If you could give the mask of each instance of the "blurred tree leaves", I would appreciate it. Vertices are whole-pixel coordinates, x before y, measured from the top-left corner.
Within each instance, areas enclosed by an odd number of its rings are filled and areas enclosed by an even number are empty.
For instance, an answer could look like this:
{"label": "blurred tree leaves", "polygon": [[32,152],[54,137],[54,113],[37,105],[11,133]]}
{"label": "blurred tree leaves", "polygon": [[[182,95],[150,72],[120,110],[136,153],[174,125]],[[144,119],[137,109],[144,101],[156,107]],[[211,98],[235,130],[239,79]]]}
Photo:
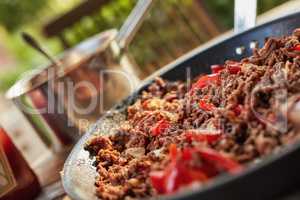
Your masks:
{"label": "blurred tree leaves", "polygon": [[[50,0],[0,0],[0,22],[7,30],[12,31],[16,30],[19,27],[34,20],[38,13],[49,4]],[[210,10],[213,16],[219,21],[220,25],[226,28],[232,27],[233,23],[233,10],[234,0],[202,0],[203,4]],[[108,4],[103,13],[103,18],[107,21],[104,23],[116,23],[118,28],[122,22],[120,19],[129,12],[133,5],[132,4],[133,1],[127,0],[115,0]],[[258,14],[262,13],[269,9],[287,1],[288,0],[258,0]]]}
{"label": "blurred tree leaves", "polygon": [[219,25],[227,29],[233,26],[233,17],[234,15],[233,11],[234,7],[234,0],[215,0],[211,1],[207,0],[201,2],[205,5],[209,12],[211,16],[215,18],[218,25]]}
{"label": "blurred tree leaves", "polygon": [[9,31],[14,31],[18,29],[21,26],[35,20],[35,18],[40,11],[47,5],[48,1],[49,0],[0,0],[0,23]]}
{"label": "blurred tree leaves", "polygon": [[258,14],[260,14],[267,11],[268,10],[283,3],[289,1],[287,0],[258,0],[257,9]]}
{"label": "blurred tree leaves", "polygon": [[[207,8],[213,17],[215,18],[219,25],[226,29],[233,27],[234,9],[234,0],[204,0],[203,3]],[[288,1],[289,0],[257,0],[257,13],[258,15],[271,9],[272,8],[281,4]],[[244,0],[247,1],[249,0]]]}
{"label": "blurred tree leaves", "polygon": [[[42,26],[51,19],[71,9],[71,8],[84,0],[0,0],[0,23],[8,32],[5,38],[1,38],[5,45],[15,57],[16,61],[16,66],[12,66],[11,72],[0,72],[0,91],[8,88],[18,77],[23,72],[37,66],[46,61],[42,57],[23,43],[19,36],[18,30],[25,30],[36,36],[46,47],[50,49],[53,54],[58,53],[61,49],[59,42],[55,39],[50,40],[43,38],[40,32]],[[72,45],[76,45],[79,42],[97,33],[101,30],[112,28],[119,28],[122,24],[133,7],[136,0],[112,0],[104,6],[102,10],[93,14],[92,18],[83,18],[73,30],[70,30],[65,33],[68,39],[70,38]],[[193,1],[199,1],[207,8],[209,13],[221,27],[227,30],[233,26],[233,10],[234,0],[162,0],[159,2],[170,3],[179,1],[183,4],[188,4]],[[146,45],[145,40],[149,40],[150,36],[153,32],[145,30],[144,36],[140,40],[136,40],[137,49],[143,49],[143,51],[132,52],[140,56],[136,59],[141,62],[144,58],[151,59],[155,56],[157,52],[153,51]],[[278,5],[288,0],[258,0],[258,15]],[[167,31],[167,35],[162,35],[164,40],[173,38],[178,34],[178,30]],[[158,14],[157,20],[162,24],[165,18],[160,18]],[[161,45],[158,39],[156,44],[153,40],[154,45]],[[82,31],[87,29],[87,33]],[[165,26],[166,30],[169,27]]]}

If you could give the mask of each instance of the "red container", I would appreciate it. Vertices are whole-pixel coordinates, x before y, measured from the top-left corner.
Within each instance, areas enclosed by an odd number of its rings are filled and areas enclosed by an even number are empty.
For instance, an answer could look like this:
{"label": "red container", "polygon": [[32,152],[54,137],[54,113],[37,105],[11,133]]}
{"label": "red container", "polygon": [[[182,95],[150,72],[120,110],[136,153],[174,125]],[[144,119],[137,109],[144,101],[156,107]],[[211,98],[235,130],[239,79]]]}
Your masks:
{"label": "red container", "polygon": [[0,125],[0,200],[19,200],[23,199],[30,200],[34,199],[41,191],[40,185],[36,176],[26,161],[23,157],[20,152],[13,143],[7,134]]}

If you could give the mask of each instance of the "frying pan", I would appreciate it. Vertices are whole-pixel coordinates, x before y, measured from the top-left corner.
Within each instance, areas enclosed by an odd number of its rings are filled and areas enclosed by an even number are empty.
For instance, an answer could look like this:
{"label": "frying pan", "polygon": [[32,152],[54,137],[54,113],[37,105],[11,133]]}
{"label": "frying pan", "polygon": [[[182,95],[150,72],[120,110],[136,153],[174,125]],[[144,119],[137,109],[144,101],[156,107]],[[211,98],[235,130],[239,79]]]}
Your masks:
{"label": "frying pan", "polygon": [[[185,72],[190,70],[190,74],[194,77],[202,73],[210,73],[210,65],[221,63],[228,59],[237,60],[250,55],[252,51],[250,47],[256,44],[262,46],[266,37],[287,35],[291,34],[294,29],[300,27],[300,12],[277,19],[210,45],[204,48],[199,48],[180,58],[157,72],[147,79],[139,89],[105,115],[81,138],[72,151],[65,163],[62,174],[63,186],[70,197],[75,200],[81,200],[85,199],[94,200],[98,198],[95,195],[95,188],[94,184],[96,172],[88,153],[83,148],[84,144],[92,135],[97,134],[112,133],[119,124],[121,120],[124,120],[127,106],[133,102],[137,97],[140,91],[144,89],[153,81],[154,77],[159,76],[171,81],[180,80],[185,81]],[[189,191],[166,197],[168,199],[199,199],[203,200],[222,199],[227,199],[234,200],[241,199],[245,200],[262,199],[273,199],[284,191],[288,190],[300,180],[300,143],[285,147],[282,152],[269,156],[258,163],[248,166],[244,172],[236,176],[225,175],[218,177],[210,184],[196,191]],[[240,50],[236,51],[237,46]]]}

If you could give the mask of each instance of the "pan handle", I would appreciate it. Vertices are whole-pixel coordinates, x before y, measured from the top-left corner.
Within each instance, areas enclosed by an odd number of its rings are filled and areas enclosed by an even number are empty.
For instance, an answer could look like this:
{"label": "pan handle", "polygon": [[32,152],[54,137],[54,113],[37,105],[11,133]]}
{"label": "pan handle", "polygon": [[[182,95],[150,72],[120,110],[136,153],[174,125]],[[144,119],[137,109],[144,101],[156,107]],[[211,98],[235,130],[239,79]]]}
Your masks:
{"label": "pan handle", "polygon": [[256,16],[257,0],[235,0],[234,11],[234,31],[235,33],[239,33],[244,31],[255,26],[256,22]]}
{"label": "pan handle", "polygon": [[151,6],[155,0],[139,0],[133,10],[128,17],[125,22],[122,26],[117,36],[116,37],[116,41],[120,48],[121,49],[126,49],[126,48],[129,44],[140,27],[146,16],[146,15],[150,9]]}

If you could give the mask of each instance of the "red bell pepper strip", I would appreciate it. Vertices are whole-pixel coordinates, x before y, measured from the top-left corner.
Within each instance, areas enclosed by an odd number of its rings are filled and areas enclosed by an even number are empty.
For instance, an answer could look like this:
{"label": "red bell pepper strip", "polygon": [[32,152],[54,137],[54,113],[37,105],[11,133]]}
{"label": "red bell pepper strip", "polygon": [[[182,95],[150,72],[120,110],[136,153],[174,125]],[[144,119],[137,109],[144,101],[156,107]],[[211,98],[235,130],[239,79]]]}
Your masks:
{"label": "red bell pepper strip", "polygon": [[201,171],[209,178],[215,177],[216,176],[220,173],[218,168],[217,168],[213,162],[205,161],[207,160],[202,160],[202,164],[203,163],[201,167],[198,169]]}
{"label": "red bell pepper strip", "polygon": [[300,44],[295,45],[297,46],[292,47],[292,50],[299,51],[300,51]]}
{"label": "red bell pepper strip", "polygon": [[199,101],[199,106],[202,110],[207,111],[211,111],[216,108],[214,105],[215,104],[207,103],[205,100],[201,99]]}
{"label": "red bell pepper strip", "polygon": [[186,139],[190,142],[195,141],[202,142],[206,142],[211,143],[216,141],[222,136],[221,132],[216,133],[212,133],[206,132],[200,133],[197,131],[193,131],[193,130],[191,131],[187,131],[184,133],[183,133]]}
{"label": "red bell pepper strip", "polygon": [[204,95],[202,98],[202,99],[207,100],[208,100],[210,96],[208,95]]}
{"label": "red bell pepper strip", "polygon": [[230,74],[236,74],[241,71],[241,63],[239,62],[234,61],[230,61],[226,63],[226,66],[228,67],[226,67]]}
{"label": "red bell pepper strip", "polygon": [[178,152],[177,153],[177,148],[175,144],[171,144],[169,148],[169,155],[173,163],[174,162],[175,162],[177,158]]}
{"label": "red bell pepper strip", "polygon": [[158,171],[150,172],[150,178],[152,186],[155,188],[158,193],[163,194],[169,194],[174,192],[183,186],[186,186],[196,181],[202,182],[207,180],[209,178],[201,171],[202,170],[189,168],[185,163],[181,162],[177,162],[176,164],[172,163],[169,164],[164,171]]}
{"label": "red bell pepper strip", "polygon": [[147,109],[148,107],[149,100],[147,100],[142,103],[142,108]]}
{"label": "red bell pepper strip", "polygon": [[206,148],[200,148],[202,149],[197,149],[197,151],[204,160],[207,160],[214,163],[219,167],[224,169],[230,173],[235,174],[241,172],[243,169],[243,167],[238,163],[231,159],[224,156],[212,149]]}
{"label": "red bell pepper strip", "polygon": [[168,193],[172,192],[172,191],[175,186],[175,176],[177,172],[174,170],[176,170],[175,165],[176,167],[176,162],[178,157],[178,153],[177,148],[175,144],[171,144],[169,147],[169,156],[171,160],[170,164],[162,171],[156,171],[150,172],[150,178],[152,185],[157,191],[157,192],[161,194]]}
{"label": "red bell pepper strip", "polygon": [[[208,178],[205,173],[204,173],[199,169],[193,168],[188,165],[188,162],[192,160],[192,150],[186,149],[180,152],[174,150],[176,147],[176,145],[172,144],[169,149],[171,158],[171,161],[167,167],[162,171],[158,171],[150,172],[150,178],[152,185],[158,193],[163,194],[167,194],[172,193],[182,186],[188,185],[196,181],[206,181]],[[176,155],[176,160],[171,156]]]}
{"label": "red bell pepper strip", "polygon": [[202,171],[197,168],[194,168],[187,165],[188,162],[181,161],[176,163],[176,168],[177,176],[175,180],[174,188],[176,191],[179,187],[183,186],[188,185],[196,181],[201,182],[206,181],[208,178]]}
{"label": "red bell pepper strip", "polygon": [[165,171],[152,171],[154,172],[150,172],[150,174],[149,174],[152,186],[154,187],[159,194],[163,194],[166,193],[166,186],[165,188],[166,182],[165,175]]}
{"label": "red bell pepper strip", "polygon": [[[231,173],[235,173],[239,172],[243,169],[239,164],[232,160],[223,156],[219,153],[211,149],[201,148],[186,148],[181,151],[178,151],[175,144],[171,144],[169,150],[171,158],[171,162],[166,167],[163,171],[158,171],[150,172],[150,178],[152,185],[158,193],[163,194],[167,194],[172,193],[181,187],[188,185],[196,181],[201,183],[207,181],[211,177],[213,177],[219,174],[221,169],[225,170]],[[202,166],[197,167],[190,165],[193,160],[197,154],[199,155],[202,160]]]}
{"label": "red bell pepper strip", "polygon": [[182,158],[184,161],[188,161],[192,160],[192,156],[193,152],[192,153],[191,148],[184,148],[182,151]]}
{"label": "red bell pepper strip", "polygon": [[244,109],[242,105],[238,105],[233,108],[233,112],[234,112],[236,116],[238,116],[242,113]]}
{"label": "red bell pepper strip", "polygon": [[228,66],[228,70],[230,74],[236,74],[241,71],[241,67],[240,66],[236,66],[232,65],[234,66]]}
{"label": "red bell pepper strip", "polygon": [[219,74],[211,74],[209,75],[205,75],[200,77],[197,82],[193,84],[192,89],[195,88],[203,88],[209,84],[210,83],[214,82],[219,83]]}
{"label": "red bell pepper strip", "polygon": [[155,125],[151,130],[151,132],[153,136],[157,136],[164,132],[164,131],[170,127],[170,123],[167,121],[163,119],[163,120],[158,121]]}
{"label": "red bell pepper strip", "polygon": [[[237,74],[241,69],[240,63],[236,62],[231,62],[233,63],[227,64],[227,70],[228,70],[230,74]],[[212,64],[211,69],[214,74],[217,73],[218,73],[224,70],[226,68],[222,65],[213,65]]]}
{"label": "red bell pepper strip", "polygon": [[223,70],[224,70],[225,67],[222,65],[211,65],[211,69],[212,73],[218,73]]}

